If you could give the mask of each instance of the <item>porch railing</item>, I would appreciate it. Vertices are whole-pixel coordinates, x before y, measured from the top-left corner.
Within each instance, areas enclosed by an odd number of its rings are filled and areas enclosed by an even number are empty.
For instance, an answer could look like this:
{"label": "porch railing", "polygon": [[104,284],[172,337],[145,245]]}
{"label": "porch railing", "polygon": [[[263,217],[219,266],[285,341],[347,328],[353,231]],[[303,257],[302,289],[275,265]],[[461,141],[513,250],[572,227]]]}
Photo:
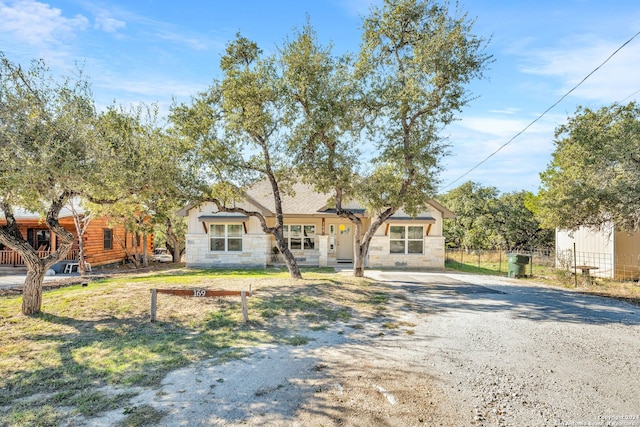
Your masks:
{"label": "porch railing", "polygon": [[[24,261],[18,252],[11,250],[0,250],[0,266],[23,266],[25,265]],[[79,251],[78,249],[72,249],[63,260],[78,260]],[[43,258],[49,255],[52,251],[37,251],[39,257]]]}

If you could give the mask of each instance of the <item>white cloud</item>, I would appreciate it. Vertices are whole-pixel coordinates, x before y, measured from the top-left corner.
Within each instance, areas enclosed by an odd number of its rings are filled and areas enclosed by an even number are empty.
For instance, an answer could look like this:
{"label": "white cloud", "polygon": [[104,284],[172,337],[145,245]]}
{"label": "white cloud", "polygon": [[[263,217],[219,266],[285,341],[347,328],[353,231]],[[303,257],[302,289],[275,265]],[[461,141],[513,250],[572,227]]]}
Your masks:
{"label": "white cloud", "polygon": [[[530,74],[560,78],[564,82],[558,92],[563,94],[581,82],[585,77],[599,66],[627,40],[614,41],[599,39],[592,36],[584,36],[561,42],[558,46],[545,49],[530,50],[526,57],[527,65],[521,68],[523,72]],[[620,101],[632,94],[639,89],[637,77],[637,71],[640,67],[640,39],[636,39],[617,52],[609,61],[596,71],[575,90],[571,95],[590,101],[609,103]]]}
{"label": "white cloud", "polygon": [[71,18],[63,17],[61,9],[53,8],[47,4],[31,0],[25,0],[10,2],[4,2],[0,0],[0,32],[9,33],[15,40],[35,46],[42,46],[52,44],[58,44],[74,37],[77,32],[85,30],[88,26],[89,22],[87,18],[81,15],[77,15]]}
{"label": "white cloud", "polygon": [[120,28],[125,28],[126,24],[125,22],[114,18],[105,10],[101,10],[96,14],[95,19],[95,28],[102,30],[109,33],[116,33]]}
{"label": "white cloud", "polygon": [[363,16],[369,15],[371,8],[375,6],[378,7],[382,6],[382,0],[346,0],[344,4],[347,11],[351,14],[358,17]]}
{"label": "white cloud", "polygon": [[195,50],[207,50],[210,44],[212,44],[211,41],[201,37],[200,38],[189,36],[184,35],[171,31],[159,29],[156,33],[156,36],[161,39],[175,43],[185,45]]}
{"label": "white cloud", "polygon": [[[533,117],[528,120],[522,117],[516,118],[477,117],[465,117],[459,124],[460,127],[470,130],[477,135],[479,133],[485,135],[489,135],[501,139],[505,142],[519,132],[523,131],[535,118]],[[551,121],[547,120],[543,120],[537,122],[526,129],[526,134],[536,133],[540,133],[544,134],[552,132],[556,125]]]}

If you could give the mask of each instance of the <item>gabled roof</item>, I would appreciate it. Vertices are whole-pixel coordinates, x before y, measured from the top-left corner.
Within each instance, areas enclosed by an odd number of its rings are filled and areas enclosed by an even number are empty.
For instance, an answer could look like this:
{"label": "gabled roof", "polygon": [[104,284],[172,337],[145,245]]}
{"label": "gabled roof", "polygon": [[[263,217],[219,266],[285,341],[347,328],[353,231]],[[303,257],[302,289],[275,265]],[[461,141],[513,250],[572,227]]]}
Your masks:
{"label": "gabled roof", "polygon": [[[293,194],[288,194],[282,193],[281,197],[283,212],[290,215],[307,215],[316,214],[320,212],[322,208],[326,206],[327,202],[331,195],[327,193],[319,193],[313,190],[311,186],[299,182],[292,185]],[[246,191],[250,201],[258,203],[275,213],[275,206],[272,189],[270,184],[266,179],[257,183]]]}
{"label": "gabled roof", "polygon": [[[315,192],[310,185],[299,182],[292,185],[293,194],[281,193],[281,197],[283,212],[287,215],[316,215],[324,213],[335,213],[336,209],[328,204],[331,194]],[[248,210],[258,210],[269,217],[275,215],[275,204],[270,183],[266,180],[261,180],[245,191],[246,201],[237,204]],[[435,209],[441,212],[444,218],[454,218],[454,213],[431,198],[427,203]],[[200,205],[191,203],[178,211],[178,215],[187,216],[190,210]],[[365,209],[357,207],[354,202],[349,202],[348,209],[357,214],[364,215]],[[396,219],[415,219],[399,210],[392,218]],[[434,220],[430,215],[420,215],[417,219]]]}

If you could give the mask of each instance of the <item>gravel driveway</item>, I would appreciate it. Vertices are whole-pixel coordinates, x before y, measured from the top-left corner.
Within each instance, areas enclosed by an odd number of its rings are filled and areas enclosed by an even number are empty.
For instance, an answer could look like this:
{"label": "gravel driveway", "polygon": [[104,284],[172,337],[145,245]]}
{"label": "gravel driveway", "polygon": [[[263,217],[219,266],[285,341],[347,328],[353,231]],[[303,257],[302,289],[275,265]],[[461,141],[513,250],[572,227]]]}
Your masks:
{"label": "gravel driveway", "polygon": [[420,309],[406,314],[406,318],[420,324],[420,336],[429,341],[424,347],[425,374],[432,377],[452,406],[459,408],[457,425],[518,426],[590,426],[611,425],[640,426],[640,308],[611,299],[581,295],[573,292],[519,283],[515,281],[484,276],[383,273],[376,276],[380,280],[390,280],[407,291]]}
{"label": "gravel driveway", "polygon": [[[384,285],[393,296],[380,321],[369,321],[359,326],[340,324],[329,330],[304,332],[314,339],[304,346],[258,347],[250,357],[220,365],[205,362],[171,373],[164,381],[161,389],[140,393],[133,405],[148,405],[167,412],[161,426],[189,425],[384,426],[640,426],[640,308],[623,302],[494,277],[440,273],[371,272],[367,275]],[[122,416],[115,412],[102,419],[108,426]]]}

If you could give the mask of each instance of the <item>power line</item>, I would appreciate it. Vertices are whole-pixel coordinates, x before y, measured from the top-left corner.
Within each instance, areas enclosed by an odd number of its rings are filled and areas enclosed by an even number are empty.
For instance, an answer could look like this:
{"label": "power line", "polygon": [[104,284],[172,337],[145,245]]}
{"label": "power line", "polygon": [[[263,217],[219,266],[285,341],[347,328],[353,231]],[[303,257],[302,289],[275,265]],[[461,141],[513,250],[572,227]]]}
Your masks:
{"label": "power line", "polygon": [[640,92],[640,89],[630,95],[618,102],[620,104],[624,103],[624,102],[634,96]]}
{"label": "power line", "polygon": [[543,117],[547,113],[561,102],[576,89],[583,84],[586,80],[603,66],[614,56],[640,34],[640,30],[619,47],[604,61],[583,78],[582,80],[567,92],[559,99],[524,128],[496,150],[466,172],[440,189],[440,191],[449,187],[469,174],[483,164],[522,134]]}

